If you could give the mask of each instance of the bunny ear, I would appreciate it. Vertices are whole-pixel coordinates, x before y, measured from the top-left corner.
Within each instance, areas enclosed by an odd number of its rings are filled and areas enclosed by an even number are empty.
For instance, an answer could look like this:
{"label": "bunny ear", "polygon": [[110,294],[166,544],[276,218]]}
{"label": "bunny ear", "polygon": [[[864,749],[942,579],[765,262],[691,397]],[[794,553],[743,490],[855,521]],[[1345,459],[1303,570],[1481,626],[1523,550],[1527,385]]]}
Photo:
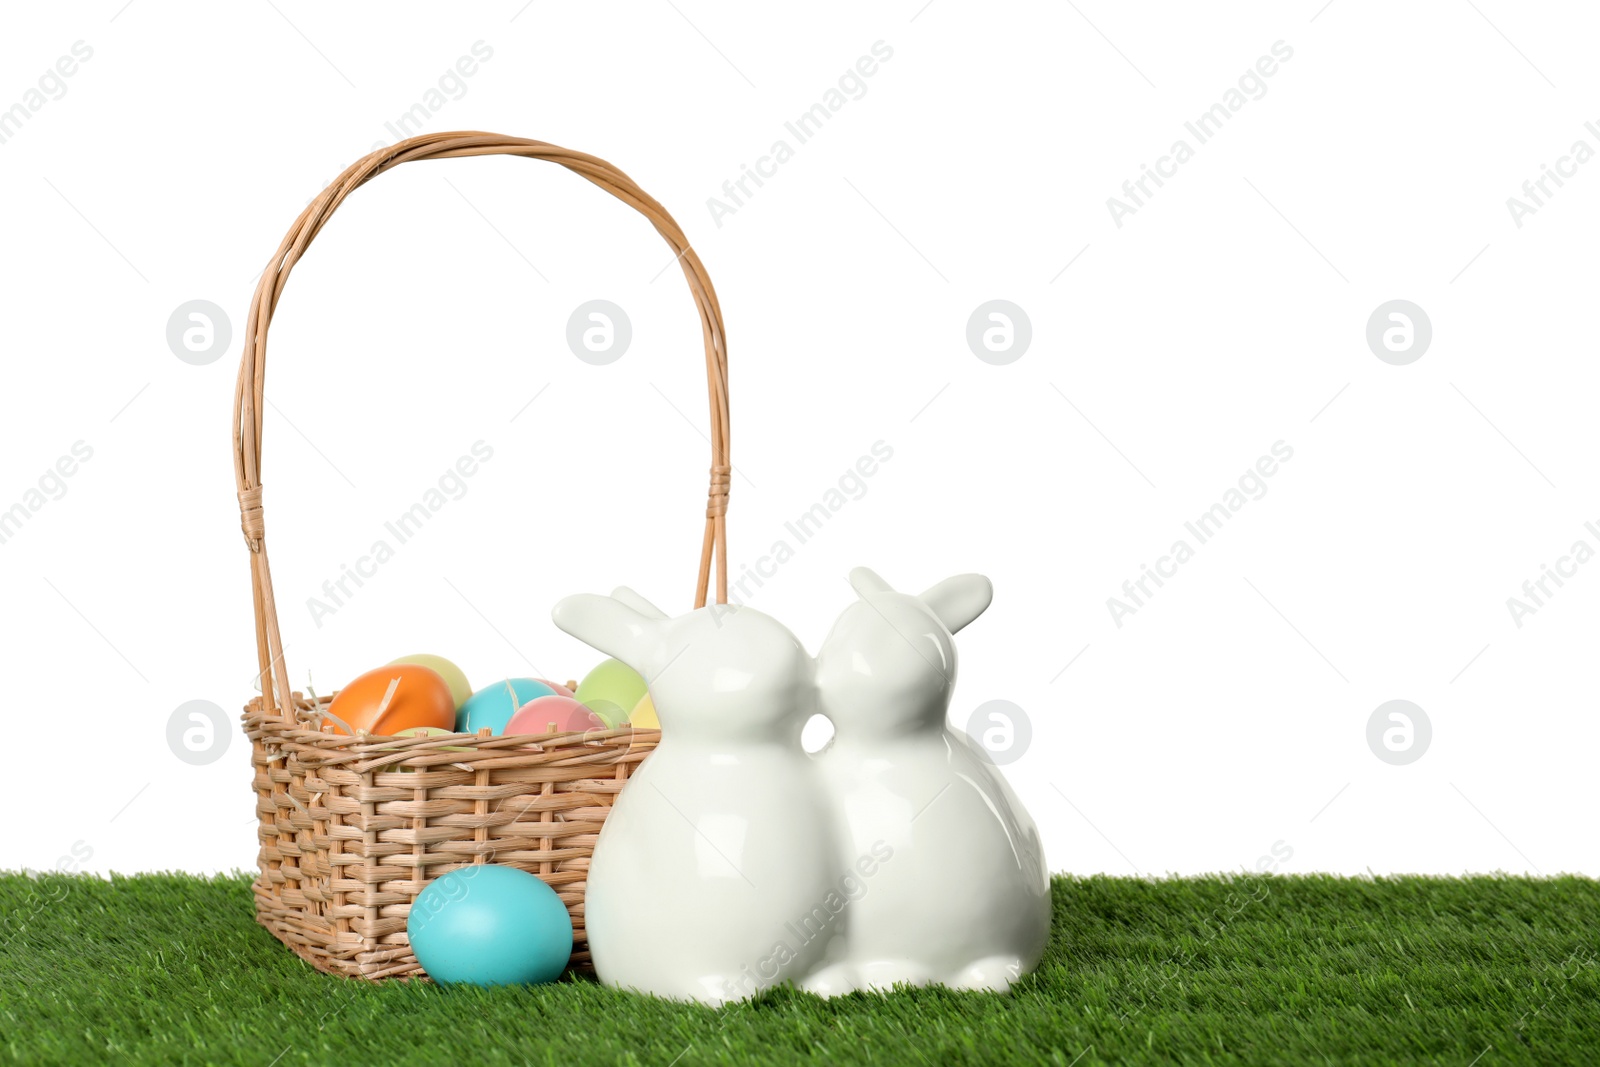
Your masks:
{"label": "bunny ear", "polygon": [[991,583],[986,577],[976,574],[964,574],[945,579],[922,593],[919,598],[940,620],[952,634],[959,631],[983,613],[991,603],[993,592]]}
{"label": "bunny ear", "polygon": [[642,614],[618,599],[591,594],[579,594],[562,599],[554,608],[551,618],[559,628],[587,644],[621,661],[647,677],[655,673],[652,669],[659,644],[656,633],[659,622]]}
{"label": "bunny ear", "polygon": [[612,591],[611,598],[649,619],[656,620],[663,620],[668,618],[667,614],[629,587],[619,586]]}
{"label": "bunny ear", "polygon": [[892,587],[883,579],[874,572],[865,567],[857,567],[850,572],[848,579],[853,589],[862,597],[876,593],[893,592]]}

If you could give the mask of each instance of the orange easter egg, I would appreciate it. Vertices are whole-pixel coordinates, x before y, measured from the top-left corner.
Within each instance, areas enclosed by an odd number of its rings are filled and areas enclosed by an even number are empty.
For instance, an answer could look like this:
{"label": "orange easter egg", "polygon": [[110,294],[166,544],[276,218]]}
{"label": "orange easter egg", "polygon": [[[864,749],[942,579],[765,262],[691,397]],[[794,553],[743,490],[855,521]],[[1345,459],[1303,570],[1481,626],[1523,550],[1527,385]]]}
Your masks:
{"label": "orange easter egg", "polygon": [[404,730],[422,727],[453,728],[455,720],[455,700],[447,681],[434,670],[416,665],[391,665],[364,673],[336,693],[328,709],[329,721],[333,732],[342,734],[361,731],[378,736],[392,736]]}

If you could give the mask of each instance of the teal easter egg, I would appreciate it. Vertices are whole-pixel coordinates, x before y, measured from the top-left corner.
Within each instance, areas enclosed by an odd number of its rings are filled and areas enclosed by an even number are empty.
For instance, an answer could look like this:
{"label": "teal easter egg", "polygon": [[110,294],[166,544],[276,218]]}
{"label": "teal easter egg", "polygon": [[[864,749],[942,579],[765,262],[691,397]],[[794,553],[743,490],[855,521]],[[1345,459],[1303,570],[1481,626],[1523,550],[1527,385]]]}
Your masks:
{"label": "teal easter egg", "polygon": [[418,896],[408,915],[407,932],[413,952],[429,977],[438,982],[487,986],[542,983],[555,980],[563,973],[573,950],[573,930],[570,915],[554,890],[536,876],[509,866],[482,864],[459,868],[437,878]]}
{"label": "teal easter egg", "polygon": [[516,678],[496,682],[474,693],[457,711],[456,732],[476,734],[480,729],[487,728],[495,735],[501,735],[510,719],[525,704],[540,697],[554,695],[555,691],[549,685],[532,678]]}

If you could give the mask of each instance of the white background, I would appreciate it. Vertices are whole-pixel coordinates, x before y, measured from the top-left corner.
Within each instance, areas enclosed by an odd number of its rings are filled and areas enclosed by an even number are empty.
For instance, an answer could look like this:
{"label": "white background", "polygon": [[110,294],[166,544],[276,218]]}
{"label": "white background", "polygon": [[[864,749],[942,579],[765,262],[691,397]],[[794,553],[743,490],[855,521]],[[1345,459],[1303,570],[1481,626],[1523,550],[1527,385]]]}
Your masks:
{"label": "white background", "polygon": [[[864,563],[906,589],[974,569],[994,579],[994,607],[958,639],[963,660],[952,721],[997,698],[1026,710],[1032,747],[1005,770],[1042,829],[1053,870],[1159,874],[1273,866],[1292,872],[1600,872],[1592,834],[1597,566],[1585,567],[1518,628],[1505,603],[1600,519],[1589,463],[1597,448],[1593,318],[1600,161],[1584,167],[1518,228],[1505,202],[1600,120],[1594,13],[1579,5],[1345,0],[1227,5],[832,3],[789,9],[681,0],[604,5],[215,4],[114,1],[11,9],[0,43],[0,109],[19,102],[78,40],[94,54],[0,149],[1,510],[17,503],[78,440],[94,454],[0,551],[7,731],[0,868],[251,870],[255,848],[246,743],[197,768],[168,750],[167,719],[186,700],[241,707],[255,670],[248,578],[229,453],[233,377],[253,280],[302,206],[481,41],[494,52],[424,128],[489,130],[547,140],[611,159],[675,213],[709,268],[727,314],[733,386],[732,562],[752,565],[879,440],[894,458],[748,600],[815,646],[852,597],[843,575]],[[579,677],[598,656],[553,628],[548,609],[561,595],[629,583],[675,612],[690,607],[708,463],[702,353],[692,303],[665,247],[642,219],[558,166],[496,158],[418,164],[384,176],[348,201],[292,278],[271,335],[265,507],[292,678],[327,688],[406,651],[448,654],[480,682],[510,673]],[[495,455],[416,539],[319,628],[304,605],[480,439]],[[1145,607],[1116,626],[1106,604],[1280,440],[1294,457]],[[1121,228],[1106,201],[1156,159],[1280,40],[1293,58]],[[894,53],[811,141],[719,227],[706,205],[881,40]],[[567,315],[593,297],[627,309],[635,340],[616,364],[590,367],[566,350]],[[175,307],[212,300],[233,318],[228,354],[206,367],[179,362],[164,335]],[[1391,298],[1425,308],[1434,340],[1417,362],[1393,367],[1367,349],[1367,317]],[[964,338],[969,314],[996,297],[1026,309],[1033,343],[1009,366],[980,362]],[[1392,767],[1367,747],[1367,719],[1391,698],[1421,705],[1434,733],[1420,760]]]}

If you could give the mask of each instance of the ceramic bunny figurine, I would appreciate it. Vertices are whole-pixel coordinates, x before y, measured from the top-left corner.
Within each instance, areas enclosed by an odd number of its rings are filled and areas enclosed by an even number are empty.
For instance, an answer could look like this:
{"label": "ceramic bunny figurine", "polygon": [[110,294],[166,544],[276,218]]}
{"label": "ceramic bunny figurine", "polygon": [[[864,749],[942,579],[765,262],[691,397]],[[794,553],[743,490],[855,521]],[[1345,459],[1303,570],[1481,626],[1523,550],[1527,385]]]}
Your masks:
{"label": "ceramic bunny figurine", "polygon": [[849,575],[859,599],[840,615],[815,659],[819,706],[835,725],[834,741],[817,758],[828,783],[849,865],[885,842],[892,857],[878,864],[862,898],[851,903],[845,959],[811,976],[805,987],[825,995],[904,982],[1003,991],[1013,979],[1036,966],[1046,945],[1050,922],[1049,883],[1038,832],[1026,810],[989,759],[964,733],[946,727],[946,715],[957,670],[953,635],[981,614],[991,602],[992,585],[979,574],[945,579],[919,596],[898,593],[865,567]]}
{"label": "ceramic bunny figurine", "polygon": [[721,1004],[785,981],[800,983],[823,964],[842,957],[845,909],[834,910],[826,903],[837,894],[839,843],[817,766],[800,745],[801,728],[816,708],[812,659],[788,629],[749,607],[717,605],[671,619],[630,589],[617,589],[613,596],[581,595],[564,598],[553,611],[556,626],[632,667],[648,680],[663,738],[614,803],[595,847],[586,892],[586,927],[595,968],[602,982],[668,997]]}

